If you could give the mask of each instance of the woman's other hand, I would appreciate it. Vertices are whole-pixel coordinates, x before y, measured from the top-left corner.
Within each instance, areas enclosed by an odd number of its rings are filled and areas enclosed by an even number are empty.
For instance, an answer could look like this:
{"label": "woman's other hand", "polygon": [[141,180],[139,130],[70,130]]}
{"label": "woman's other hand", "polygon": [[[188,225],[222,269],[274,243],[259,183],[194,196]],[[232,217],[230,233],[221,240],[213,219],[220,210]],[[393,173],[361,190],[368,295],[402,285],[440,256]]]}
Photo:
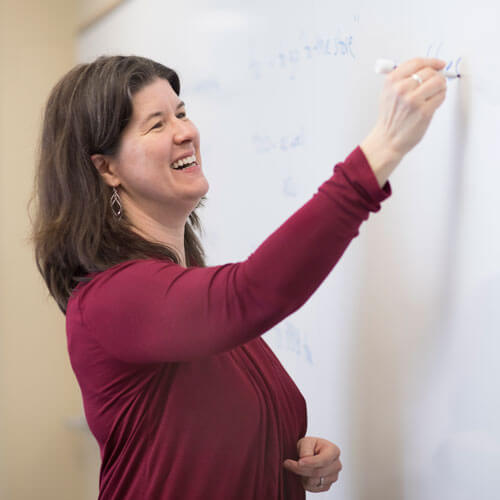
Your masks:
{"label": "woman's other hand", "polygon": [[298,455],[299,461],[288,459],[284,461],[283,466],[291,472],[301,476],[302,483],[305,490],[313,492],[319,492],[328,491],[333,483],[337,481],[339,473],[342,469],[342,465],[339,459],[340,453],[340,449],[334,444],[324,439],[306,436],[297,442]]}
{"label": "woman's other hand", "polygon": [[[415,58],[403,63],[386,76],[380,102],[379,117],[375,126],[368,136],[360,145],[377,178],[380,188],[384,185],[391,173],[405,154],[413,148],[423,137],[437,108],[441,105],[445,98],[447,85],[445,77],[439,72],[446,65],[445,61],[432,58]],[[412,77],[415,73],[422,80],[422,84]]]}

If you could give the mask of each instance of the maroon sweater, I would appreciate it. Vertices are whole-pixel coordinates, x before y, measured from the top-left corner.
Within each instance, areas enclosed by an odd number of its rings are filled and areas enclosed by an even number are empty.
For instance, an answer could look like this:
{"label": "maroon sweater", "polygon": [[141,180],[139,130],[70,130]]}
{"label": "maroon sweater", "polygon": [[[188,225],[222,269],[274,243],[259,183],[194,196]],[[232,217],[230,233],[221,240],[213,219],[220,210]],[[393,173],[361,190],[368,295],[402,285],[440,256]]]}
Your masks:
{"label": "maroon sweater", "polygon": [[102,458],[99,499],[104,500],[230,499],[244,500],[305,499],[305,493],[299,478],[282,467],[286,458],[297,459],[296,442],[305,435],[307,423],[304,397],[260,336],[303,305],[328,275],[370,213],[380,210],[380,202],[392,193],[388,183],[381,189],[359,146],[346,160],[335,167],[333,176],[321,185],[317,193],[274,232],[245,261],[216,266],[184,268],[171,262],[154,259],[131,260],[91,275],[92,281],[78,284],[69,301],[67,311],[67,336],[70,359],[81,389],[87,422],[99,445]]}

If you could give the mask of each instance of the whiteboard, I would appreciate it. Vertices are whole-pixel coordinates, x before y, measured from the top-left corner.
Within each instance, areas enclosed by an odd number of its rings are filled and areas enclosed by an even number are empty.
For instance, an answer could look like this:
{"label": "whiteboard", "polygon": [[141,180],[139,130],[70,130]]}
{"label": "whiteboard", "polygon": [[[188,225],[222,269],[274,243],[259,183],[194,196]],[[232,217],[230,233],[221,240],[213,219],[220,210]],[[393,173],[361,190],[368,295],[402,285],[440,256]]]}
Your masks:
{"label": "whiteboard", "polygon": [[397,0],[335,2],[321,1],[199,1],[172,2],[129,0],[81,34],[78,41],[79,61],[90,61],[102,54],[135,54],[153,58],[177,70],[181,79],[181,94],[192,120],[200,130],[203,167],[210,186],[207,205],[200,213],[205,229],[203,240],[210,265],[243,260],[293,212],[308,200],[331,174],[333,167],[363,140],[375,123],[383,77],[373,72],[374,60],[383,57],[401,62],[416,55],[441,57],[464,76],[461,81],[449,81],[447,99],[438,111],[423,141],[406,157],[391,178],[393,194],[365,224],[332,274],[302,308],[264,335],[305,396],[309,415],[308,435],[327,438],[341,447],[344,468],[337,483],[320,497],[341,500],[440,500],[499,499],[500,486],[500,373],[499,306],[500,293],[498,199],[500,172],[496,152],[500,134],[500,66],[498,62],[500,6],[491,0],[442,2]]}

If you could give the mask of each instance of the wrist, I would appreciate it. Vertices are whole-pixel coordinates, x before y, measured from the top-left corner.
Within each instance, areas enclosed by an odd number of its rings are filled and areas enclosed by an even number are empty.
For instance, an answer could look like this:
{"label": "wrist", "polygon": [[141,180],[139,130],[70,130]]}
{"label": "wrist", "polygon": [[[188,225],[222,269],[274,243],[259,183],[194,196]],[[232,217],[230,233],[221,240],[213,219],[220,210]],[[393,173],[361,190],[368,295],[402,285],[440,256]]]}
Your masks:
{"label": "wrist", "polygon": [[360,147],[364,154],[376,178],[380,188],[384,186],[393,170],[394,170],[401,160],[403,156],[392,149],[388,143],[375,128],[365,139],[360,145]]}

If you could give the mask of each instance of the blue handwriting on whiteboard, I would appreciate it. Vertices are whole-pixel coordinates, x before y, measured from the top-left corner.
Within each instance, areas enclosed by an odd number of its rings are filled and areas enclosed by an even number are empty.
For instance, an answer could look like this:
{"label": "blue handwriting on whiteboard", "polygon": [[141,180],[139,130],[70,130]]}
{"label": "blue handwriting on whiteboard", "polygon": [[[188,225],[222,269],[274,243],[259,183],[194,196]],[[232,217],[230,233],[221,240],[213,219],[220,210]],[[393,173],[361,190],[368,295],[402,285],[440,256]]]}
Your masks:
{"label": "blue handwriting on whiteboard", "polygon": [[[430,44],[427,50],[426,57],[431,57],[440,58],[444,60],[448,60],[441,57],[440,53],[443,46],[443,42],[439,42],[433,51],[434,43]],[[451,70],[453,67],[453,71],[458,74],[460,73],[459,66],[462,59],[461,57],[456,58],[458,59],[453,59],[449,60],[445,68],[447,70]]]}
{"label": "blue handwriting on whiteboard", "polygon": [[258,60],[253,58],[249,64],[249,68],[255,79],[259,79],[267,72],[277,70],[292,70],[300,63],[319,57],[331,56],[336,57],[347,57],[355,59],[356,57],[353,51],[353,39],[352,35],[347,35],[343,37],[318,37],[314,43],[309,43],[300,48],[294,47],[270,56],[269,58]]}

